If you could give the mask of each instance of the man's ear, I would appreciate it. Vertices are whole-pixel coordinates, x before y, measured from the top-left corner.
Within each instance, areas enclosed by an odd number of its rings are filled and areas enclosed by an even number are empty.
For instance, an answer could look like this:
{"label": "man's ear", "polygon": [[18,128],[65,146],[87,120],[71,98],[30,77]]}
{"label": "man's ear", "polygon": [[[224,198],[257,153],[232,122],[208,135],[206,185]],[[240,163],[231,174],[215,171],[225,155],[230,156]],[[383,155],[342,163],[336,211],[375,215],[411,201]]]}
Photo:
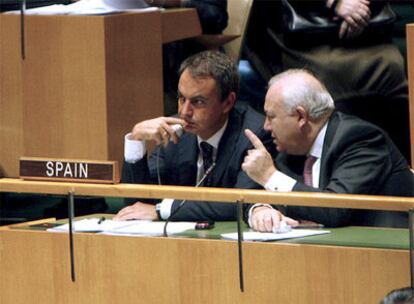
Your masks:
{"label": "man's ear", "polygon": [[236,93],[234,92],[230,92],[224,101],[222,101],[223,105],[223,111],[224,113],[228,113],[234,106],[236,101]]}
{"label": "man's ear", "polygon": [[300,129],[301,128],[308,124],[309,118],[309,116],[307,112],[302,106],[299,106],[295,109],[298,116],[298,121]]}

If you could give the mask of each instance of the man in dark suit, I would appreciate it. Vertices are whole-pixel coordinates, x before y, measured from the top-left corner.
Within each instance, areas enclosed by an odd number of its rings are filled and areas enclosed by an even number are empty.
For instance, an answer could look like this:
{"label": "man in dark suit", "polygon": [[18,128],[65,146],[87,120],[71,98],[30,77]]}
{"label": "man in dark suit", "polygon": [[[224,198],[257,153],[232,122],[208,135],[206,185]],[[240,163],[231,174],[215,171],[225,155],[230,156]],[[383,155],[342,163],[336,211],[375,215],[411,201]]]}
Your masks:
{"label": "man in dark suit", "polygon": [[[405,196],[414,196],[414,183],[413,176],[406,161],[389,138],[380,128],[355,117],[334,111],[333,99],[321,82],[305,70],[289,70],[274,77],[270,80],[264,108],[266,113],[265,130],[271,131],[274,142],[279,153],[274,164],[272,158],[256,136],[247,129],[246,134],[256,148],[248,152],[242,167],[249,176],[268,190],[275,191],[296,191]],[[321,223],[328,226],[337,226],[353,223],[394,226],[406,225],[406,218],[398,219],[404,215],[400,213],[368,211],[355,213],[349,209],[303,207],[288,207],[279,209],[284,215],[269,205],[257,205],[249,210],[249,220],[253,228],[262,231],[269,231],[278,226],[280,220],[296,226],[297,222],[284,216]]]}
{"label": "man in dark suit", "polygon": [[[164,114],[167,116],[177,113],[176,92],[178,81],[177,72],[182,62],[187,58],[196,53],[206,50],[206,46],[194,39],[184,39],[186,40],[174,41],[163,45],[164,104]],[[227,0],[144,0],[151,6],[163,7],[168,9],[180,7],[185,8],[192,8],[196,9],[202,30],[202,34],[221,34],[223,30],[227,27],[228,21]]]}
{"label": "man in dark suit", "polygon": [[[265,85],[273,75],[288,69],[305,67],[314,73],[325,85],[334,99],[337,109],[363,118],[380,126],[386,131],[406,158],[410,158],[410,146],[408,98],[408,84],[404,59],[395,42],[395,35],[400,32],[404,33],[407,17],[398,16],[396,23],[392,21],[392,13],[389,9],[388,2],[394,6],[401,6],[404,1],[328,0],[315,0],[311,1],[293,0],[282,1],[278,0],[255,0],[252,7],[242,55],[249,61],[242,61],[244,67],[250,63],[254,71],[258,72],[259,79],[253,78],[255,82],[247,84],[255,85],[258,97],[264,95]],[[293,19],[305,23],[301,17],[311,20],[308,27],[304,28],[299,25],[293,25]],[[322,20],[334,20],[335,26],[318,28],[315,24],[323,24]],[[241,74],[242,92],[245,74],[252,78],[255,74],[251,72]],[[407,1],[403,11],[410,11],[412,8]],[[293,17],[289,6],[293,8],[300,15]],[[264,99],[257,99],[256,103],[262,105]]]}
{"label": "man in dark suit", "polygon": [[[203,176],[207,176],[201,186],[239,188],[256,188],[261,187],[251,180],[240,168],[247,150],[253,147],[243,133],[244,128],[250,128],[262,139],[270,138],[262,128],[264,117],[248,107],[235,106],[238,90],[238,72],[233,62],[225,55],[218,52],[207,51],[195,55],[185,60],[181,66],[178,88],[179,110],[179,117],[161,117],[141,122],[135,125],[131,133],[126,136],[126,146],[123,182],[193,186],[200,182]],[[236,216],[236,207],[232,204],[227,204],[200,202],[196,203],[188,202],[175,214],[181,202],[167,199],[158,204],[138,202],[121,210],[114,218],[122,220],[134,218],[143,219],[166,219],[170,217],[174,220],[234,220]],[[158,146],[147,161],[146,155],[145,142],[153,141],[164,146]],[[176,123],[184,128],[184,133],[179,139],[174,130]],[[131,145],[141,146],[137,152],[131,152]],[[209,150],[212,158],[207,156]]]}

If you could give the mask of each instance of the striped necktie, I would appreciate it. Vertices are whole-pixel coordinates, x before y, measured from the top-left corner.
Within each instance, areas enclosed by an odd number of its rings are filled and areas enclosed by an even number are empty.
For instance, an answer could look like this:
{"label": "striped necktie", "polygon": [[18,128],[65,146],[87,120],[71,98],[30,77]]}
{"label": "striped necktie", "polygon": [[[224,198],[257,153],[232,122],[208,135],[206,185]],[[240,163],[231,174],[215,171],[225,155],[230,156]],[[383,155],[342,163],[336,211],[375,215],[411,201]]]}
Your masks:
{"label": "striped necktie", "polygon": [[[213,146],[204,141],[200,143],[200,145],[203,161],[204,175],[211,166],[212,166],[213,162],[213,150],[214,150]],[[208,175],[203,183],[204,186],[209,186],[211,183],[211,174],[209,177]]]}
{"label": "striped necktie", "polygon": [[305,185],[312,186],[313,186],[312,179],[312,168],[317,158],[313,156],[308,156],[306,159],[304,164],[303,175]]}

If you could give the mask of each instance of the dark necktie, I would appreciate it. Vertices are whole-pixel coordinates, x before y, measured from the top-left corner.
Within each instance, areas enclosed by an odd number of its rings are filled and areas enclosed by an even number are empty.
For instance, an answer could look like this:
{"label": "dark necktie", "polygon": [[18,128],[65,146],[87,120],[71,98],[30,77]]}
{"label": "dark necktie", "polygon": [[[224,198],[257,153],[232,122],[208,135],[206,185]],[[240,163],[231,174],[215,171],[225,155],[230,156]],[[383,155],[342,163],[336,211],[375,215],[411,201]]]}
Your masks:
{"label": "dark necktie", "polygon": [[303,172],[304,184],[310,186],[312,186],[312,169],[313,165],[317,159],[316,157],[312,156],[308,156],[305,161],[304,166]]}
{"label": "dark necktie", "polygon": [[[204,141],[200,143],[201,153],[202,151],[203,162],[204,174],[206,173],[208,169],[212,166],[213,162],[213,146]],[[207,176],[203,184],[205,186],[209,186],[211,182],[211,173],[210,176]]]}

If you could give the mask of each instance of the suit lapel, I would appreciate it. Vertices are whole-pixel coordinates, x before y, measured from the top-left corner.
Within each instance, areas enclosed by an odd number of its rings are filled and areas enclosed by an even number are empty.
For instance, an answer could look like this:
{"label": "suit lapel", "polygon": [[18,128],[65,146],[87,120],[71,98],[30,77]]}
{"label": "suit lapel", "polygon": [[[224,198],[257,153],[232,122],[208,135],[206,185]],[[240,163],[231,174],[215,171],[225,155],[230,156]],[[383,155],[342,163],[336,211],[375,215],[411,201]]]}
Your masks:
{"label": "suit lapel", "polygon": [[171,174],[178,174],[179,185],[184,185],[193,186],[196,184],[197,172],[197,162],[198,154],[197,141],[196,136],[192,134],[187,133],[183,135],[178,144],[178,156],[176,162],[178,164],[176,172],[171,172]]}
{"label": "suit lapel", "polygon": [[277,157],[276,158],[276,165],[277,169],[291,177],[299,181],[303,182],[303,172],[304,162],[306,158],[305,156],[299,155],[289,155],[285,153],[279,153]]}
{"label": "suit lapel", "polygon": [[329,173],[327,170],[333,167],[328,164],[329,157],[328,156],[330,152],[332,143],[338,127],[340,120],[336,111],[330,117],[323,145],[320,168],[319,187],[324,189],[327,185],[328,181],[327,177],[331,175]]}
{"label": "suit lapel", "polygon": [[228,123],[225,131],[219,143],[216,162],[216,165],[212,173],[212,185],[214,186],[218,184],[230,162],[232,156],[235,148],[235,146],[241,131],[241,119],[239,113],[233,109],[230,114]]}

